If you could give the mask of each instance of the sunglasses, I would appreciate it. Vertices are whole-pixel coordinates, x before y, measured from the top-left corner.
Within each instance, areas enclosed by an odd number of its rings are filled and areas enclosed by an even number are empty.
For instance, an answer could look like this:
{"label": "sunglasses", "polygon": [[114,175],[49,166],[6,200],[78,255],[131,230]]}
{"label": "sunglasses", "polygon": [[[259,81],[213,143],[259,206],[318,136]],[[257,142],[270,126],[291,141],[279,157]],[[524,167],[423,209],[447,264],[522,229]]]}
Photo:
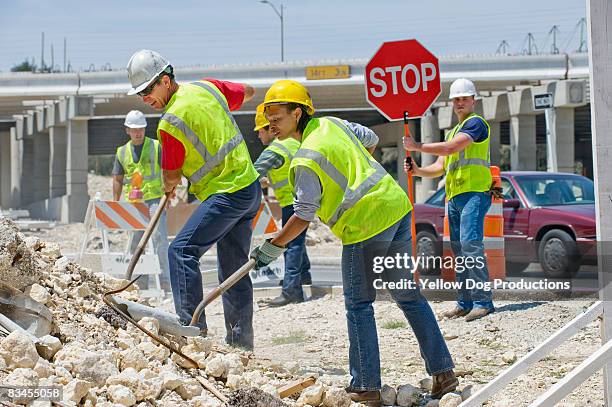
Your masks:
{"label": "sunglasses", "polygon": [[147,87],[141,91],[137,93],[138,96],[143,97],[147,96],[152,93],[152,92],[157,84],[160,82],[160,78],[158,77]]}

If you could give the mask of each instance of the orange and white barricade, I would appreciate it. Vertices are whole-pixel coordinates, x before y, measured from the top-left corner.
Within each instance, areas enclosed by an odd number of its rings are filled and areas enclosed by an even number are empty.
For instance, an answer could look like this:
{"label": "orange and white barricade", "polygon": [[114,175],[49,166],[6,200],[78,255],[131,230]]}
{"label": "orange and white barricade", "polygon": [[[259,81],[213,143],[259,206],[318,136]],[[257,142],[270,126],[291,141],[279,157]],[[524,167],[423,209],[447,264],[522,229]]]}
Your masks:
{"label": "orange and white barricade", "polygon": [[[85,230],[77,260],[81,260],[86,256],[94,256],[99,257],[102,271],[114,277],[124,278],[131,258],[130,250],[135,231],[144,231],[149,223],[151,218],[148,206],[143,203],[134,203],[119,201],[105,201],[96,199],[89,202],[84,222]],[[147,275],[154,279],[154,288],[142,289],[139,293],[145,297],[154,297],[161,298],[163,294],[159,278],[161,270],[158,258],[150,239],[145,250],[141,256],[134,270],[133,275]],[[111,251],[108,236],[108,232],[126,231],[128,238],[123,252]],[[102,251],[87,252],[87,247],[90,239],[97,229],[102,233]],[[168,255],[164,253],[160,255]]]}
{"label": "orange and white barricade", "polygon": [[[281,228],[277,221],[273,216],[269,204],[265,198],[262,198],[259,210],[253,221],[253,238],[262,237],[265,239],[270,238],[277,234]],[[284,275],[284,259],[281,257],[270,264],[268,268],[258,270],[252,269],[249,274],[254,284],[274,280],[282,279]]]}
{"label": "orange and white barricade", "polygon": [[[490,281],[497,279],[506,279],[504,232],[503,203],[503,199],[498,199],[493,196],[491,206],[485,216],[484,225],[484,246]],[[441,272],[442,278],[446,281],[455,281],[455,275],[454,267],[449,267],[452,262],[446,260],[453,256],[451,247],[450,230],[448,220],[448,205],[446,202],[445,209],[443,240],[443,258]],[[491,166],[491,173],[494,185],[501,188],[500,168],[496,166]]]}

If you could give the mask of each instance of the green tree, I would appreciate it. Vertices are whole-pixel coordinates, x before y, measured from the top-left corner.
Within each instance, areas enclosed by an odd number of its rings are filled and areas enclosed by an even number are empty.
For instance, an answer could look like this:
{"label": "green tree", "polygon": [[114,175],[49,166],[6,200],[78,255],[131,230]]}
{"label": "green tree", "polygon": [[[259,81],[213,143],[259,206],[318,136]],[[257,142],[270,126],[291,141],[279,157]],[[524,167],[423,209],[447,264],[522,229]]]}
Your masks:
{"label": "green tree", "polygon": [[31,63],[27,58],[23,61],[23,62],[17,65],[15,65],[11,68],[11,72],[35,72],[37,68],[36,64],[35,66],[33,59]]}

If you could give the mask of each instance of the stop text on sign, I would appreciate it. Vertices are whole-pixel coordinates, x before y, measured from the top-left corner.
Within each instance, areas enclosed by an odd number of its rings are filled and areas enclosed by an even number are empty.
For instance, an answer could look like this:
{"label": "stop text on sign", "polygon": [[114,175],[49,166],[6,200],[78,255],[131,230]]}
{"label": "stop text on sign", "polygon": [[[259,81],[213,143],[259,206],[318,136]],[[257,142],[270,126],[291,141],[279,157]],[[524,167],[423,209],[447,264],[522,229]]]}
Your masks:
{"label": "stop text on sign", "polygon": [[419,66],[411,64],[392,66],[384,67],[386,68],[376,67],[372,68],[369,74],[369,79],[372,84],[370,87],[371,94],[376,97],[382,97],[386,96],[389,89],[388,81],[390,77],[390,90],[393,95],[398,95],[400,91],[400,86],[407,94],[413,94],[419,91],[428,91],[428,84],[435,81],[437,77],[437,72],[436,65],[432,63],[424,63]]}

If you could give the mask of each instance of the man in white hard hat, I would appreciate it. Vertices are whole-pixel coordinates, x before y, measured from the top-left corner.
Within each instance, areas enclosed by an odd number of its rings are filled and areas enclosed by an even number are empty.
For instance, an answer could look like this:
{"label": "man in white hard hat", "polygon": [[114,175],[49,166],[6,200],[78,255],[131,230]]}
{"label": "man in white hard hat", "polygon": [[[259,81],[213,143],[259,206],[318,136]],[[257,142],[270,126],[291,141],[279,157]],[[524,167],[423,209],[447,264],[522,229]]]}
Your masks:
{"label": "man in white hard hat", "polygon": [[478,288],[471,289],[470,283],[487,282],[489,278],[484,248],[484,218],[491,204],[491,196],[492,178],[490,172],[490,128],[485,119],[474,113],[476,89],[473,83],[467,79],[458,79],[451,84],[449,96],[453,104],[453,109],[459,122],[447,136],[444,142],[432,143],[420,143],[411,138],[404,138],[404,147],[409,151],[418,151],[439,156],[436,162],[420,169],[412,160],[406,162],[405,169],[417,176],[432,177],[446,176],[445,186],[448,203],[448,217],[450,232],[451,246],[456,259],[462,256],[466,263],[466,271],[457,274],[457,279],[462,285],[458,292],[458,299],[456,307],[443,315],[449,318],[465,317],[466,322],[481,318],[494,311],[491,291]]}
{"label": "man in white hard hat", "polygon": [[[169,247],[170,274],[176,312],[182,323],[188,324],[197,306],[203,298],[202,277],[199,266],[200,257],[215,243],[217,251],[219,283],[223,282],[239,268],[248,262],[253,220],[258,211],[261,200],[261,190],[258,180],[259,175],[253,165],[245,141],[230,111],[238,109],[254,96],[254,88],[245,84],[208,79],[178,85],[174,77],[173,68],[167,60],[155,51],[142,50],[133,54],[127,66],[128,75],[132,88],[127,94],[138,94],[147,105],[163,111],[157,130],[158,138],[162,145],[162,163],[163,189],[166,194],[171,194],[184,175],[190,182],[190,190],[201,202]],[[226,329],[226,341],[231,345],[253,350],[253,292],[251,279],[246,275],[222,295]],[[203,312],[198,323],[203,336],[207,331],[205,315]]]}
{"label": "man in white hard hat", "polygon": [[[113,170],[113,198],[117,201],[121,199],[122,193],[125,201],[143,201],[150,207],[151,216],[157,208],[163,194],[161,174],[161,148],[159,142],[145,136],[146,119],[143,113],[137,110],[132,110],[126,116],[124,124],[126,132],[130,139],[127,143],[117,148]],[[152,237],[155,248],[158,255],[161,271],[160,282],[163,290],[169,292],[170,286],[169,268],[167,255],[168,245],[166,215],[165,210]],[[136,232],[133,237],[131,250],[134,252],[144,232]],[[147,278],[141,278],[141,287],[147,283]]]}

